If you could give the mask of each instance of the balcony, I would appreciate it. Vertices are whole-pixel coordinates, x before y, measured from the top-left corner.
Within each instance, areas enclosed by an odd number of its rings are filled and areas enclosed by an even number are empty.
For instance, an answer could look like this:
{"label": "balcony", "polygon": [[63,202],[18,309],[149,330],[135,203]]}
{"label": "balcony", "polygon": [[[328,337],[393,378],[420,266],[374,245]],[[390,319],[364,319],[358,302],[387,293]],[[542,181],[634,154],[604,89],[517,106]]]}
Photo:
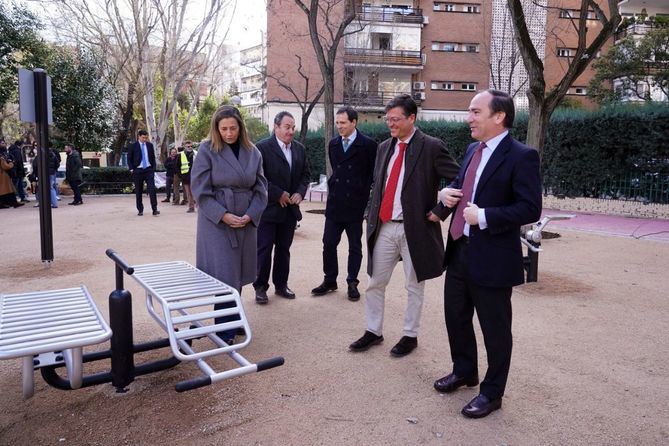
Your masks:
{"label": "balcony", "polygon": [[614,42],[618,43],[617,42],[629,36],[636,36],[640,37],[646,34],[650,31],[662,27],[666,27],[663,25],[659,25],[655,23],[650,21],[645,22],[637,23],[633,23],[629,25],[618,30],[614,35]]}
{"label": "balcony", "polygon": [[370,6],[359,5],[355,9],[357,19],[361,21],[376,22],[400,23],[417,24],[422,24],[424,21],[422,9],[412,8],[392,7]]}
{"label": "balcony", "polygon": [[395,92],[393,93],[381,91],[344,91],[344,103],[362,111],[374,111],[383,110],[388,102],[396,96],[402,94],[411,94],[417,105],[421,104],[421,92]]}
{"label": "balcony", "polygon": [[386,66],[390,65],[403,66],[418,68],[422,68],[423,62],[423,56],[421,51],[389,50],[358,48],[345,48],[344,57],[344,64],[350,64],[365,65]]}

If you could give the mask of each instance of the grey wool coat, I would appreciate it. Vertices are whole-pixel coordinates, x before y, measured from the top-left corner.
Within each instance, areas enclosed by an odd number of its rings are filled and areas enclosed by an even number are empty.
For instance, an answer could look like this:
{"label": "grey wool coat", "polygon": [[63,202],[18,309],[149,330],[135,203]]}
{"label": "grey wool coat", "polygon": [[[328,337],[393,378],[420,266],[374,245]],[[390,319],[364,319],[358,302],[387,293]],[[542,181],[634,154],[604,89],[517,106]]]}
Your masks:
{"label": "grey wool coat", "polygon": [[[256,276],[257,250],[257,228],[262,214],[267,204],[267,181],[263,174],[261,154],[255,146],[251,151],[240,147],[239,160],[227,144],[218,154],[210,149],[210,141],[204,141],[201,145],[192,167],[191,176],[191,186],[194,197],[199,206],[197,223],[196,248],[196,267],[240,291],[242,286],[253,282]],[[233,229],[221,221],[227,211],[238,216],[248,215],[252,221],[243,228]]]}

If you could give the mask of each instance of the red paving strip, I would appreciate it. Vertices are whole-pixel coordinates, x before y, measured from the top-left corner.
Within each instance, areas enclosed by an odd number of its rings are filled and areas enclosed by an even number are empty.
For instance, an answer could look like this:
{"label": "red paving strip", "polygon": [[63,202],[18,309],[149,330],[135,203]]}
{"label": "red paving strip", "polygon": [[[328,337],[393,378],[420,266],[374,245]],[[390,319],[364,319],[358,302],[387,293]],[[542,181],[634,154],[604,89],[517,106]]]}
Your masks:
{"label": "red paving strip", "polygon": [[567,220],[558,220],[552,221],[546,226],[546,230],[550,232],[553,229],[564,229],[588,232],[625,237],[633,237],[638,239],[662,241],[669,242],[669,219],[650,219],[585,213],[548,209],[544,209],[541,216],[564,214],[574,215],[574,218]]}

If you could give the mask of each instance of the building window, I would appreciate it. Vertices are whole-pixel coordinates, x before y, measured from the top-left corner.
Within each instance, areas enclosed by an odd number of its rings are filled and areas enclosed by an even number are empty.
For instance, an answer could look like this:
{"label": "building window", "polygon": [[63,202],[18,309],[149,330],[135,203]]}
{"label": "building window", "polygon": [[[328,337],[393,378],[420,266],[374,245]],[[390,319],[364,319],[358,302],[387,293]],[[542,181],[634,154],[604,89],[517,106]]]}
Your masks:
{"label": "building window", "polygon": [[448,12],[456,12],[455,5],[455,4],[439,2],[434,2],[433,10],[435,11]]}
{"label": "building window", "polygon": [[462,83],[461,85],[461,89],[467,91],[475,91],[476,89],[476,84],[472,83]]}
{"label": "building window", "polygon": [[575,87],[574,90],[574,94],[579,95],[586,95],[587,93],[587,89],[584,87]]}
{"label": "building window", "polygon": [[453,90],[453,83],[449,82],[439,81],[432,81],[431,84],[431,89],[434,90]]}
{"label": "building window", "polygon": [[467,5],[465,9],[465,12],[470,13],[479,13],[480,11],[478,6],[476,5]]}
{"label": "building window", "polygon": [[[580,10],[575,10],[561,9],[559,13],[559,17],[565,19],[580,19]],[[586,20],[597,20],[597,17],[595,11],[589,10],[586,14]]]}
{"label": "building window", "polygon": [[474,43],[468,43],[446,42],[433,42],[431,47],[433,51],[454,52],[468,52],[475,53],[479,52],[479,45]]}
{"label": "building window", "polygon": [[559,48],[558,47],[557,52],[558,57],[570,57],[572,56],[571,51],[571,49],[567,48]]}

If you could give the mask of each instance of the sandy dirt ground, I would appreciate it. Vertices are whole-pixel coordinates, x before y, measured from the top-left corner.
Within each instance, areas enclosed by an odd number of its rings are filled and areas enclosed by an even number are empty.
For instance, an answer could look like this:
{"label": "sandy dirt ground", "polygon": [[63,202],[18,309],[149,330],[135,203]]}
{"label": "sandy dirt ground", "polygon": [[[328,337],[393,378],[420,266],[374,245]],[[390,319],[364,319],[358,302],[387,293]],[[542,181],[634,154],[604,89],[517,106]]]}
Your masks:
{"label": "sandy dirt ground", "polygon": [[[342,277],[339,292],[314,299],[308,291],[322,281],[321,240],[324,216],[306,212],[294,241],[290,286],[298,295],[292,302],[270,294],[270,305],[256,306],[250,285],[242,293],[254,338],[242,352],[251,362],[282,355],[286,365],[188,392],[175,393],[174,383],[201,374],[192,362],[167,371],[136,378],[126,394],[117,394],[110,384],[69,391],[50,388],[36,372],[36,392],[32,400],[22,400],[19,359],[0,362],[0,445],[524,445],[669,445],[669,242],[619,237],[561,229],[559,238],[544,241],[538,282],[521,286],[514,290],[514,353],[503,408],[482,420],[464,419],[459,410],[477,393],[477,388],[462,389],[445,397],[432,389],[433,381],[450,372],[450,357],[443,317],[443,278],[428,281],[418,349],[406,358],[392,358],[388,351],[401,336],[402,318],[406,301],[401,268],[396,269],[387,292],[384,332],[385,343],[359,355],[347,351],[347,345],[364,333],[364,303],[347,301]],[[63,206],[54,210],[55,260],[48,270],[40,262],[38,210],[29,206],[0,212],[0,290],[4,293],[64,288],[86,283],[105,317],[108,309],[107,297],[114,286],[114,267],[103,251],[111,246],[132,264],[174,260],[195,261],[195,214],[186,214],[183,206],[161,206],[161,216],[135,216],[133,196],[116,197],[85,197],[85,206]],[[141,289],[131,279],[125,282],[132,293],[136,343],[164,336],[147,313]],[[166,350],[137,355],[135,363],[167,356]],[[85,365],[86,374],[108,369],[107,361]],[[229,357],[210,361],[217,368],[231,367]],[[485,352],[479,351],[480,374],[485,373]],[[339,250],[340,268],[345,264],[345,240]],[[323,209],[324,203],[305,203],[304,209]],[[366,275],[361,276],[361,290],[366,286]]]}

